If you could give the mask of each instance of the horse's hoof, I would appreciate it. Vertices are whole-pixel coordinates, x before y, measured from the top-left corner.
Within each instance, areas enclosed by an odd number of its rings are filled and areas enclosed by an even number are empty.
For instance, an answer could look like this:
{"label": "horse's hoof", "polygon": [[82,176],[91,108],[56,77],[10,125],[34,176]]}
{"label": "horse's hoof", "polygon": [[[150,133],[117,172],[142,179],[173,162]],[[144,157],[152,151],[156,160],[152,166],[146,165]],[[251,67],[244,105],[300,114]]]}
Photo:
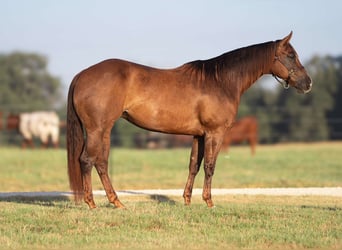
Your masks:
{"label": "horse's hoof", "polygon": [[185,198],[184,201],[184,205],[186,206],[190,206],[191,204],[191,199],[187,198]]}
{"label": "horse's hoof", "polygon": [[96,207],[95,203],[92,201],[84,201],[88,204],[90,210],[91,209],[95,209]]}
{"label": "horse's hoof", "polygon": [[114,201],[114,204],[115,208],[122,209],[126,209],[126,208],[119,200],[115,200],[117,201]]}
{"label": "horse's hoof", "polygon": [[207,205],[210,209],[211,208],[215,207],[214,204],[211,199],[207,200],[206,201]]}

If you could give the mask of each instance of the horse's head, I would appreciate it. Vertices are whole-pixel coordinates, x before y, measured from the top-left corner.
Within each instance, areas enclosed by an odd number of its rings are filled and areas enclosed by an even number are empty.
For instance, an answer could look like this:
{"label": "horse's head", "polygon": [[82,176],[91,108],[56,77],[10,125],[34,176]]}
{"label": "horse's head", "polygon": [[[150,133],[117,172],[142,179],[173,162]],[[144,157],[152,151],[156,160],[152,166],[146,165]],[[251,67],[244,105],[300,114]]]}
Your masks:
{"label": "horse's head", "polygon": [[[295,50],[289,42],[292,36],[292,30],[291,33],[283,39],[276,41],[276,50],[274,59],[273,64],[271,70],[272,75],[287,89],[291,86],[297,89],[301,93],[306,93],[310,91],[312,86],[312,80],[308,75],[305,69],[300,62],[297,54]],[[277,77],[278,77],[284,80],[280,81]]]}

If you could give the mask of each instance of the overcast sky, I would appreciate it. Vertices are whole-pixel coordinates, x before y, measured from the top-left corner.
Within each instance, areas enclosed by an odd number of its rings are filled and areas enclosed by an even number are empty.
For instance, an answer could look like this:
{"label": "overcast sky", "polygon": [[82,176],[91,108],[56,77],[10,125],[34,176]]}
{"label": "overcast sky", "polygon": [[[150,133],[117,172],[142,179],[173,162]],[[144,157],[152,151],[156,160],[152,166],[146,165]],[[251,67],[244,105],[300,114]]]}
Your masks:
{"label": "overcast sky", "polygon": [[291,43],[296,49],[303,63],[314,55],[342,55],[342,1],[336,0],[317,1],[313,0],[288,0],[284,1],[258,0],[241,0],[237,1],[219,0],[168,0],[123,0],[119,1],[101,0],[0,0],[0,53],[9,53],[14,51],[35,52],[45,55],[49,60],[49,70],[54,75],[60,77],[66,89],[75,74],[86,67],[108,58],[120,58],[162,68],[175,67],[192,60],[210,58],[231,50],[249,45],[284,38],[292,29],[294,33]]}

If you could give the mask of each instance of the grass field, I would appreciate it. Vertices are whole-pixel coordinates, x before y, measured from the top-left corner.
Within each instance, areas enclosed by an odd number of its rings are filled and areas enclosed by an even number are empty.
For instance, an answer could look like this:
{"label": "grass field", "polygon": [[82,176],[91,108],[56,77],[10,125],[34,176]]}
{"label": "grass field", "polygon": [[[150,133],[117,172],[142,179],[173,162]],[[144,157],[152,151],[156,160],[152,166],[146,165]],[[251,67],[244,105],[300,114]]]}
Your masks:
{"label": "grass field", "polygon": [[251,196],[238,196],[216,197],[217,206],[213,209],[207,208],[197,195],[190,207],[184,206],[180,197],[166,197],[125,198],[126,210],[114,209],[107,204],[106,198],[98,198],[98,209],[90,210],[84,205],[77,206],[68,200],[50,199],[11,199],[3,200],[0,204],[1,213],[0,218],[0,249],[112,249],[116,248],[125,249],[342,249],[342,208],[341,201],[336,198],[326,197],[275,197]]}
{"label": "grass field", "polygon": [[[342,200],[338,197],[279,197],[230,195],[213,197],[216,207],[209,210],[199,196],[193,197],[193,203],[189,208],[183,205],[182,197],[147,196],[143,197],[122,197],[121,201],[127,206],[125,210],[113,209],[104,197],[96,197],[98,208],[90,211],[85,204],[76,205],[66,198],[25,198],[17,197],[0,199],[0,249],[205,249],[342,249]],[[263,146],[258,147],[256,156],[251,157],[248,147],[233,147],[229,154],[221,153],[219,157],[212,187],[274,187],[341,186],[342,182],[342,143],[320,143],[316,144],[298,144]],[[138,150],[116,149],[111,153],[110,161],[113,184],[119,190],[145,188],[183,188],[187,175],[189,149],[165,150]],[[64,150],[23,150],[12,148],[0,148],[0,192],[15,191],[68,191],[66,171],[66,158]],[[94,189],[103,189],[94,171]],[[196,181],[196,187],[202,187],[203,175],[202,170]]]}
{"label": "grass field", "polygon": [[[298,144],[263,146],[258,146],[256,155],[252,158],[248,147],[233,147],[229,154],[221,152],[218,158],[215,174],[213,178],[213,188],[267,187],[303,187],[342,186],[342,143],[318,143],[316,144]],[[187,177],[190,149],[147,150],[114,149],[110,156],[110,173],[115,188],[119,190],[130,189],[163,188],[183,188]],[[18,148],[0,148],[0,191],[69,191],[66,164],[66,150],[22,150]],[[93,173],[94,189],[103,189],[95,170]],[[195,187],[201,188],[203,181],[203,169],[196,178]]]}

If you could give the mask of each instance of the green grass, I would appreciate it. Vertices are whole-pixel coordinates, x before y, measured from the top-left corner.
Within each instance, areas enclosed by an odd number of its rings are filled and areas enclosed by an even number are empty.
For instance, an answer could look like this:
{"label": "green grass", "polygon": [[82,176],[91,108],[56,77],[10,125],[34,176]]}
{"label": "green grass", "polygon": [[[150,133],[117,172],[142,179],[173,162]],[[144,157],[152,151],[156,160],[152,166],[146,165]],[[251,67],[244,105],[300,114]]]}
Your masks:
{"label": "green grass", "polygon": [[206,207],[199,197],[195,197],[194,202],[190,207],[184,206],[180,197],[127,197],[126,210],[114,209],[107,204],[106,198],[100,198],[99,207],[94,210],[89,210],[85,205],[77,206],[71,201],[55,199],[8,199],[0,202],[0,248],[7,249],[112,249],[116,248],[125,249],[342,249],[342,205],[338,198],[288,197],[236,196],[219,197],[216,199],[219,205],[212,209]]}
{"label": "green grass", "polygon": [[[298,144],[263,146],[258,146],[256,155],[252,157],[247,147],[233,147],[229,153],[221,152],[218,158],[213,183],[213,188],[264,187],[301,187],[342,186],[341,164],[342,160],[342,143],[318,143],[316,144]],[[110,161],[110,174],[115,188],[119,190],[129,189],[164,188],[183,188],[188,174],[188,165],[190,149],[148,150],[115,149],[111,151]],[[23,150],[16,148],[0,148],[1,159],[0,164],[0,191],[69,191],[66,165],[66,150]],[[93,172],[94,189],[103,189],[95,170]],[[196,178],[195,187],[201,188],[203,181],[203,169]]]}
{"label": "green grass", "polygon": [[[0,199],[0,249],[186,249],[342,249],[342,203],[340,197],[279,197],[232,195],[213,197],[216,207],[209,210],[199,196],[194,196],[192,206],[184,207],[182,197],[164,196],[121,197],[121,201],[127,206],[125,210],[113,209],[105,197],[95,197],[98,208],[90,211],[85,204],[75,205],[73,201],[62,197],[50,198],[35,197],[31,198],[16,197]],[[229,154],[222,152],[219,157],[213,181],[213,188],[248,187],[274,187],[341,186],[342,182],[341,164],[342,160],[341,143],[320,143],[316,144],[299,144],[259,146],[256,155],[252,158],[247,147],[233,147]],[[113,149],[110,160],[111,174],[114,185],[117,190],[145,188],[183,188],[187,177],[189,149],[161,150],[141,150]],[[0,148],[0,192],[19,191],[69,191],[66,171],[66,150],[22,150],[14,148]],[[202,187],[203,175],[202,170],[195,183],[195,187]],[[103,189],[94,171],[94,189]]]}

